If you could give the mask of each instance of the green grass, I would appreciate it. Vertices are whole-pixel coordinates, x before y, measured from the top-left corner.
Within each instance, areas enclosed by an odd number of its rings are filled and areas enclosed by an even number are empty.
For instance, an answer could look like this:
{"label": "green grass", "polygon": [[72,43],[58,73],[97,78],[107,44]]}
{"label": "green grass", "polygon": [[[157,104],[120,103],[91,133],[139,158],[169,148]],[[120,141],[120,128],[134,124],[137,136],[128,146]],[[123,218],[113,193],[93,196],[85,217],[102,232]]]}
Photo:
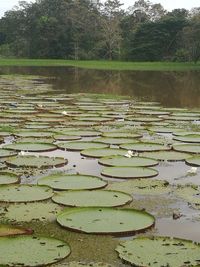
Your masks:
{"label": "green grass", "polygon": [[36,66],[40,67],[47,66],[70,66],[88,69],[112,70],[129,70],[152,71],[179,71],[196,70],[200,70],[200,61],[198,64],[190,63],[163,62],[132,62],[110,61],[86,61],[64,60],[41,59],[40,59],[0,59],[0,67],[9,66]]}

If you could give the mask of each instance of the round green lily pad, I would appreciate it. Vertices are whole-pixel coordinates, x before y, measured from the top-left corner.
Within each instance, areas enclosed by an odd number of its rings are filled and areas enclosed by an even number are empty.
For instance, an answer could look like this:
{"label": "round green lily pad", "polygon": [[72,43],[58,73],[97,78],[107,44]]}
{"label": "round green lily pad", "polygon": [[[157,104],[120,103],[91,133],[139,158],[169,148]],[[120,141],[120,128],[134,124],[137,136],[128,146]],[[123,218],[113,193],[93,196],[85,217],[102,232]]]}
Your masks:
{"label": "round green lily pad", "polygon": [[123,149],[113,148],[106,148],[104,149],[86,149],[81,151],[81,155],[88,157],[99,158],[103,157],[116,155],[120,155],[125,156],[123,155],[127,154],[127,150]]}
{"label": "round green lily pad", "polygon": [[54,221],[56,220],[56,216],[62,211],[62,208],[58,205],[54,203],[30,202],[32,203],[20,203],[10,204],[1,214],[2,217],[7,220],[11,222],[21,222],[40,221]]}
{"label": "round green lily pad", "polygon": [[49,132],[45,132],[44,130],[44,132],[34,131],[22,131],[14,133],[15,136],[22,137],[37,137],[39,138],[44,137],[48,138],[49,136],[49,138],[53,136],[53,133]]}
{"label": "round green lily pad", "polygon": [[177,136],[172,139],[183,142],[192,143],[200,143],[200,134],[189,134],[187,135],[181,136]]}
{"label": "round green lily pad", "polygon": [[129,179],[140,178],[148,178],[153,177],[158,175],[158,171],[154,169],[145,167],[107,167],[102,170],[101,174],[105,176],[110,177],[122,179],[126,179],[131,178]]}
{"label": "round green lily pad", "polygon": [[4,148],[19,151],[37,152],[43,152],[56,150],[57,148],[57,146],[53,144],[47,143],[39,143],[33,142],[35,143],[25,142],[17,142],[19,143],[15,143],[8,145],[4,146]]}
{"label": "round green lily pad", "polygon": [[15,156],[18,154],[16,151],[12,151],[4,149],[1,148],[0,151],[0,158],[4,158],[8,157]]}
{"label": "round green lily pad", "polygon": [[25,266],[29,267],[38,266],[43,266],[49,264],[55,263],[67,257],[70,253],[70,248],[68,244],[63,241],[56,239],[48,237],[48,238],[44,237],[28,236],[19,236],[15,237],[0,237],[0,249],[1,253],[0,256],[0,261],[2,265],[13,267]]}
{"label": "round green lily pad", "polygon": [[38,184],[41,185],[46,185],[54,189],[59,190],[73,190],[92,189],[96,189],[105,187],[107,184],[107,182],[98,177],[89,175],[73,174],[53,174],[41,178],[38,180]]}
{"label": "round green lily pad", "polygon": [[63,135],[59,134],[61,135],[55,135],[54,138],[56,141],[70,141],[79,140],[83,137],[75,135]]}
{"label": "round green lily pad", "polygon": [[38,157],[34,156],[18,156],[6,160],[6,162],[9,166],[19,168],[23,167],[24,168],[41,168],[43,169],[57,167],[61,167],[67,164],[67,159],[55,157],[56,158],[43,156]]}
{"label": "round green lily pad", "polygon": [[28,234],[32,234],[34,232],[30,229],[27,229],[23,228],[15,227],[8,225],[1,225],[0,223],[0,237],[9,236],[24,235]]}
{"label": "round green lily pad", "polygon": [[186,163],[192,166],[198,166],[196,167],[200,166],[200,155],[199,155],[186,159]]}
{"label": "round green lily pad", "polygon": [[200,144],[183,144],[179,145],[173,145],[173,149],[177,151],[184,152],[192,153],[197,154],[199,154],[200,152]]}
{"label": "round green lily pad", "polygon": [[99,159],[98,163],[107,166],[125,167],[147,167],[156,166],[158,163],[159,162],[153,159],[141,157],[133,157],[129,158],[125,156],[111,156],[109,157],[104,157],[100,159]]}
{"label": "round green lily pad", "polygon": [[21,185],[4,185],[0,186],[0,202],[30,202],[43,200],[51,198],[53,195],[53,190],[50,188],[46,186],[28,185],[23,185],[25,184]]}
{"label": "round green lily pad", "polygon": [[134,234],[145,230],[152,227],[154,225],[155,221],[154,217],[148,213],[142,211],[131,209],[102,208],[96,207],[91,208],[76,208],[72,210],[67,210],[60,214],[57,218],[58,223],[62,226],[66,228],[74,231],[86,233],[101,234],[111,234],[115,235],[120,234]]}
{"label": "round green lily pad", "polygon": [[98,190],[76,190],[74,191],[67,191],[59,192],[55,193],[52,199],[54,202],[68,206],[77,207],[97,207],[101,206],[102,207],[116,207],[124,205],[131,202],[133,198],[129,195],[125,193],[116,191]]}
{"label": "round green lily pad", "polygon": [[118,138],[104,137],[100,137],[96,139],[95,138],[94,142],[98,142],[112,145],[119,145],[125,143],[136,143],[140,142],[136,139],[135,140],[131,138]]}
{"label": "round green lily pad", "polygon": [[169,127],[152,127],[148,128],[150,131],[161,133],[169,133],[180,132],[180,134],[183,130],[181,129]]}
{"label": "round green lily pad", "polygon": [[49,138],[41,137],[42,138],[36,137],[22,137],[17,139],[17,143],[28,143],[26,142],[31,143],[53,143],[54,141],[54,139],[53,138]]}
{"label": "round green lily pad", "polygon": [[129,132],[114,132],[110,131],[112,132],[105,132],[102,134],[104,137],[117,138],[139,138],[143,136],[140,134]]}
{"label": "round green lily pad", "polygon": [[58,143],[57,145],[60,149],[64,150],[79,151],[86,149],[95,148],[95,149],[100,148],[106,148],[109,146],[106,144],[96,142],[82,141],[76,141],[78,142],[74,142]]}
{"label": "round green lily pad", "polygon": [[152,151],[162,151],[169,150],[172,148],[170,147],[162,144],[150,143],[136,143],[138,144],[132,143],[134,144],[124,144],[120,145],[120,148],[127,149],[127,150],[131,150],[139,152]]}
{"label": "round green lily pad", "polygon": [[200,197],[199,199],[200,191],[200,186],[192,185],[187,185],[185,186],[180,186],[176,189],[175,194],[179,197],[183,198],[185,200],[189,203],[191,204],[200,205]]}
{"label": "round green lily pad", "polygon": [[108,185],[107,189],[110,190],[115,190],[131,194],[150,195],[156,195],[163,194],[167,193],[171,191],[171,187],[170,187],[168,182],[163,180],[143,179],[132,179],[134,180],[130,180],[121,182],[114,182]]}
{"label": "round green lily pad", "polygon": [[140,237],[135,239],[126,241],[119,244],[116,250],[119,254],[119,257],[125,261],[128,262],[134,266],[143,267],[143,266],[150,267],[155,267],[168,266],[179,267],[183,266],[188,267],[195,266],[199,266],[200,245],[191,241],[174,238],[164,237]]}
{"label": "round green lily pad", "polygon": [[65,263],[61,264],[58,264],[54,267],[114,267],[113,265],[101,262],[97,263],[93,262],[87,263],[81,261],[79,262],[72,261],[74,262]]}
{"label": "round green lily pad", "polygon": [[126,120],[134,121],[139,122],[149,123],[154,122],[158,122],[163,120],[163,119],[156,117],[146,117],[148,116],[144,117],[139,117],[129,116],[131,117],[126,117]]}
{"label": "round green lily pad", "polygon": [[190,157],[191,157],[191,155],[187,153],[185,153],[174,151],[159,151],[155,152],[145,152],[141,154],[141,156],[148,157],[156,160],[163,161],[182,161]]}
{"label": "round green lily pad", "polygon": [[0,185],[13,184],[19,183],[20,179],[19,179],[18,175],[14,174],[15,173],[5,172],[0,172]]}
{"label": "round green lily pad", "polygon": [[88,137],[93,137],[101,135],[101,132],[96,131],[82,130],[72,130],[68,129],[64,128],[66,129],[61,129],[60,128],[59,133],[63,135],[63,134],[75,136]]}

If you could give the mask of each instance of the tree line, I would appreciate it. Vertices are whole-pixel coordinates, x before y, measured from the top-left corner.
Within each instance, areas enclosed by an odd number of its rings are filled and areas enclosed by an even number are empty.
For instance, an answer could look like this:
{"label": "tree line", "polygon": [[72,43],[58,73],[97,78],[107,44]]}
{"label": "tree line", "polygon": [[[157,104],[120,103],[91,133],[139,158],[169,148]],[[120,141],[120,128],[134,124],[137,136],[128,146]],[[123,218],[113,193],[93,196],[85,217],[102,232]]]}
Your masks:
{"label": "tree line", "polygon": [[73,59],[102,59],[136,61],[192,61],[197,62],[200,58],[200,6],[191,10],[181,9],[175,9],[170,12],[166,11],[161,4],[155,4],[147,0],[138,0],[125,11],[123,6],[119,0],[107,0],[103,2],[99,0],[37,0],[33,3],[28,3],[25,1],[20,1],[18,7],[6,12],[4,16],[0,19],[0,57],[38,58]]}

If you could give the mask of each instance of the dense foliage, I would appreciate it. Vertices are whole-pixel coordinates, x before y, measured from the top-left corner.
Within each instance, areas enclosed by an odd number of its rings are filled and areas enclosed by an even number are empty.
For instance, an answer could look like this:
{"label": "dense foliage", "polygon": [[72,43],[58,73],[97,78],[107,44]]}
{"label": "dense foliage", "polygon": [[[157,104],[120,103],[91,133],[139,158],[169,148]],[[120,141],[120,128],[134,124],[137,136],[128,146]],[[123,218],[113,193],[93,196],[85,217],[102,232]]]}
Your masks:
{"label": "dense foliage", "polygon": [[37,0],[33,3],[19,2],[19,7],[7,12],[0,20],[0,56],[7,57],[42,58],[77,59],[113,59],[139,61],[192,61],[197,62],[200,57],[200,8],[195,8],[190,11],[183,9],[178,9],[168,12],[163,8],[161,4],[154,4],[147,0],[140,0],[135,2],[134,5],[125,10],[119,0],[107,0],[104,2],[97,0]]}

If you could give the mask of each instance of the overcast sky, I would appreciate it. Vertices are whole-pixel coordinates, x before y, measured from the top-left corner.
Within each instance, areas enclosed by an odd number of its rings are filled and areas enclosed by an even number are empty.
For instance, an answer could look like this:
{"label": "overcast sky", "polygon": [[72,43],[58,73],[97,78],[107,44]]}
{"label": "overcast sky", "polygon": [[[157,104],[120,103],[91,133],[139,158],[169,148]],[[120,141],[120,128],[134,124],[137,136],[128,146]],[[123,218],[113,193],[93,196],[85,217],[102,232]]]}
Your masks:
{"label": "overcast sky", "polygon": [[[183,8],[190,9],[194,7],[199,7],[200,5],[200,0],[151,0],[153,1],[151,2],[160,3],[164,6],[165,9],[170,10],[177,8]],[[19,0],[0,0],[0,18],[4,13],[4,12],[10,9],[12,9],[13,6],[17,5],[18,1]],[[121,0],[122,3],[124,3],[124,7],[126,7],[130,6],[134,4],[135,0]],[[27,2],[34,2],[34,0],[27,0]]]}

